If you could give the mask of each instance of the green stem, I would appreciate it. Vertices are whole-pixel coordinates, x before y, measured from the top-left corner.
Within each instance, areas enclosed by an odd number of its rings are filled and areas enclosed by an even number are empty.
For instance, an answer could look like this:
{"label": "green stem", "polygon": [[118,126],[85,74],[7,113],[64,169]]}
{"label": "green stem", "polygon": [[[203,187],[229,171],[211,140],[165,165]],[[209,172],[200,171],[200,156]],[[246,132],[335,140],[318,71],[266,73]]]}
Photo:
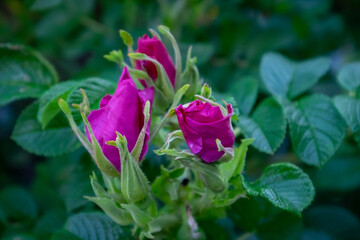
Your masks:
{"label": "green stem", "polygon": [[149,142],[153,141],[152,140],[160,130],[165,124],[170,117],[170,110],[171,110],[170,108],[164,117],[161,121],[156,127],[155,129],[150,136],[150,138]]}

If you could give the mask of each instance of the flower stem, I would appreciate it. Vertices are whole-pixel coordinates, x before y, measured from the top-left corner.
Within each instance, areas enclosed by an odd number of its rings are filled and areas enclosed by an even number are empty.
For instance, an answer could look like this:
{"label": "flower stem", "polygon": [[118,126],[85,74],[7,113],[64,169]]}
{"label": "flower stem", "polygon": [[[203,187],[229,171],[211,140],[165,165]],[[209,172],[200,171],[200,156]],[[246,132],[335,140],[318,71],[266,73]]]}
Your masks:
{"label": "flower stem", "polygon": [[149,141],[150,143],[152,140],[160,130],[165,124],[170,117],[170,113],[171,109],[169,109],[164,117],[161,121],[156,127],[154,131],[151,133]]}

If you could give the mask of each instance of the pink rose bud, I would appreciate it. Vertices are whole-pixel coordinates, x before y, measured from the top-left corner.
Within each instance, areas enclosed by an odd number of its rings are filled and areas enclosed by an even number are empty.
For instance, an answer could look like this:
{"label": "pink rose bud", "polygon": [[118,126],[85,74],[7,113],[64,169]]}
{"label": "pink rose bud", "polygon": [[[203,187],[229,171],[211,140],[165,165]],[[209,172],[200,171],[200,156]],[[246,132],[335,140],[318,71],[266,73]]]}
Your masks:
{"label": "pink rose bud", "polygon": [[[138,49],[135,51],[137,52],[145,54],[150,57],[156,59],[159,63],[163,65],[164,68],[173,87],[175,86],[175,79],[176,71],[172,59],[168,53],[166,48],[162,42],[154,36],[154,37],[150,38],[145,34],[143,37],[138,39]],[[157,68],[152,62],[140,60],[136,60],[136,69],[143,70],[147,72],[150,77],[154,80],[156,80],[158,76]],[[141,82],[144,87],[147,87],[146,83],[143,79]]]}
{"label": "pink rose bud", "polygon": [[[101,147],[104,154],[115,167],[120,171],[120,157],[118,147],[107,145],[106,141],[116,141],[116,130],[125,136],[128,142],[128,148],[130,152],[134,147],[144,123],[144,107],[148,99],[152,104],[154,93],[154,88],[147,88],[143,90],[138,90],[135,84],[131,78],[128,69],[125,67],[119,80],[117,88],[113,95],[105,95],[100,102],[100,109],[91,111],[88,117],[88,120],[95,136]],[[143,148],[140,157],[141,160],[147,152],[148,148],[147,142],[149,138],[149,134],[150,120],[145,135]],[[90,142],[91,140],[90,136],[87,130],[87,136]]]}
{"label": "pink rose bud", "polygon": [[179,124],[189,148],[193,154],[197,154],[201,159],[209,163],[217,161],[224,153],[223,151],[218,151],[216,139],[219,139],[224,147],[233,147],[235,139],[231,124],[231,116],[233,110],[231,104],[227,105],[228,114],[224,116],[219,106],[213,106],[210,104],[197,100],[192,102],[186,107],[179,105],[175,110]]}

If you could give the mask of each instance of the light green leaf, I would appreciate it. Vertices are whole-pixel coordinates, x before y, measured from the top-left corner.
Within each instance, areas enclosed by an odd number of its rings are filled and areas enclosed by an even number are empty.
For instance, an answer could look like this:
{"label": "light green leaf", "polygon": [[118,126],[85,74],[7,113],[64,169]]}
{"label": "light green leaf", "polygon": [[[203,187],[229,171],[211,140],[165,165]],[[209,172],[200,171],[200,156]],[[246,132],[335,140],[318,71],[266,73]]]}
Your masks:
{"label": "light green leaf", "polygon": [[327,72],[330,66],[330,59],[326,58],[316,58],[300,62],[294,62],[277,53],[268,53],[263,56],[260,67],[261,71],[261,75],[267,88],[272,95],[283,97],[294,98],[307,90],[317,83],[320,78]]}
{"label": "light green leaf", "polygon": [[38,102],[34,102],[24,109],[17,121],[11,137],[15,142],[28,151],[37,155],[50,156],[54,156],[72,152],[81,146],[76,137],[73,133],[66,120],[61,116],[54,118],[44,130],[37,119],[37,113],[39,106]]}
{"label": "light green leaf", "polygon": [[136,223],[137,224],[142,227],[145,227],[152,219],[150,216],[135,205],[129,204],[121,204],[121,208],[122,207],[129,211],[131,215]]}
{"label": "light green leaf", "polygon": [[332,157],[344,139],[346,131],[346,124],[334,106],[332,102],[328,97],[321,95],[311,95],[300,100],[297,104],[289,103],[284,103],[286,115],[290,126],[290,134],[294,151],[302,161],[310,165],[321,167]]}
{"label": "light green leaf", "polygon": [[48,124],[51,119],[57,115],[60,111],[60,109],[58,105],[58,99],[61,98],[66,99],[68,95],[76,86],[76,82],[72,81],[66,81],[68,82],[63,82],[55,85],[45,92],[41,96],[39,100],[39,109],[37,114],[37,118],[40,123],[41,123],[43,128]]}
{"label": "light green leaf", "polygon": [[275,206],[298,215],[313,201],[315,194],[315,190],[309,177],[301,169],[294,165],[289,163],[277,163],[266,167],[260,179],[251,184],[247,183],[245,179],[243,179],[243,186],[248,194],[254,196],[260,196],[265,198]]}
{"label": "light green leaf", "polygon": [[351,131],[354,135],[355,139],[359,144],[360,146],[360,100],[347,96],[337,96],[334,98],[334,102],[337,109],[345,120]]}
{"label": "light green leaf", "polygon": [[238,124],[242,132],[246,138],[253,138],[255,141],[251,144],[258,150],[269,154],[273,154],[280,146],[284,139],[286,130],[286,126],[285,115],[281,106],[274,98],[269,98],[265,100],[256,108],[251,117],[240,116]]}
{"label": "light green leaf", "polygon": [[0,44],[0,106],[12,102],[12,101],[27,98],[37,98],[52,85],[58,81],[58,77],[56,72],[52,65],[38,53],[28,47],[20,45],[4,44]]}
{"label": "light green leaf", "polygon": [[337,77],[340,84],[343,88],[349,91],[356,91],[360,86],[360,62],[355,62],[346,65],[342,67]]}
{"label": "light green leaf", "polygon": [[258,82],[256,78],[249,76],[248,76],[241,79],[240,79],[232,85],[230,91],[234,97],[237,103],[239,110],[242,115],[249,115],[254,105],[257,98],[258,92]]}
{"label": "light green leaf", "polygon": [[131,239],[131,234],[129,229],[125,227],[122,227],[111,220],[109,217],[102,213],[96,212],[89,213],[80,213],[73,216],[69,218],[65,224],[64,228],[71,233],[84,240],[100,240],[104,239],[108,240]]}

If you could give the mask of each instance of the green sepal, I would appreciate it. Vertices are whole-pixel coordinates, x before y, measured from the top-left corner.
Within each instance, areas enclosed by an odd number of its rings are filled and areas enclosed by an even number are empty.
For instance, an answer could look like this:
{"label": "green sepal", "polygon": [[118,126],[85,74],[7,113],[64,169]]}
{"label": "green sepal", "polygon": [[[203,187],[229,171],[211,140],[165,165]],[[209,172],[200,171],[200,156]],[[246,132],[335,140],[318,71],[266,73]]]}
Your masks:
{"label": "green sepal", "polygon": [[120,225],[124,226],[127,225],[131,224],[133,221],[131,214],[126,210],[119,207],[114,200],[106,198],[92,197],[84,197],[87,199],[93,202],[97,205],[114,221]]}
{"label": "green sepal", "polygon": [[83,101],[79,104],[73,104],[73,107],[77,108],[79,111],[84,113],[86,117],[89,113],[90,113],[91,109],[89,101],[87,96],[85,92],[81,87],[80,90],[80,91],[83,97]]}
{"label": "green sepal", "polygon": [[140,156],[143,150],[144,143],[146,131],[150,117],[150,101],[147,101],[144,108],[143,112],[144,116],[144,123],[141,131],[139,134],[138,138],[134,147],[132,151],[131,150],[131,154],[135,161],[139,162],[140,160]]}
{"label": "green sepal", "polygon": [[212,91],[211,87],[207,84],[205,83],[202,87],[200,93],[200,95],[204,97],[205,98],[206,98],[210,99],[212,95]]}
{"label": "green sepal", "polygon": [[[188,98],[192,98],[199,90],[201,83],[199,71],[196,65],[197,60],[196,57],[191,58],[191,53],[192,49],[191,45],[188,50],[187,56],[186,65],[184,72],[182,74],[182,79],[183,83],[188,83],[190,84],[190,88],[186,95],[187,95]],[[210,90],[211,91],[211,87]],[[210,93],[211,96],[211,92]]]}
{"label": "green sepal", "polygon": [[234,150],[233,148],[225,147],[222,145],[220,139],[216,139],[216,142],[218,149],[219,152],[223,151],[224,153],[221,157],[217,162],[221,163],[230,162],[234,157]]}
{"label": "green sepal", "polygon": [[198,170],[201,182],[203,183],[205,187],[206,187],[215,193],[220,193],[224,191],[227,187],[227,182],[226,182],[223,174],[218,164],[213,164],[198,162],[196,165],[196,169]]}
{"label": "green sepal", "polygon": [[130,49],[132,49],[133,43],[133,39],[131,35],[127,32],[124,30],[119,30],[119,34],[123,41],[126,46]]}
{"label": "green sepal", "polygon": [[158,28],[159,32],[168,38],[172,44],[175,56],[175,66],[176,70],[175,83],[175,89],[179,89],[182,85],[182,81],[181,77],[182,73],[182,63],[180,50],[175,38],[174,37],[171,33],[169,28],[163,25],[158,26]]}
{"label": "green sepal", "polygon": [[[122,195],[119,189],[119,187],[114,187],[113,185],[115,184],[111,183],[112,186],[108,187],[109,190],[107,191],[104,189],[98,181],[96,176],[94,172],[93,175],[90,176],[91,184],[93,190],[96,196],[100,198],[106,198],[111,199],[120,204],[122,203],[126,203],[126,201],[125,199]],[[104,182],[111,181],[111,180],[108,176],[104,175],[104,178],[107,178],[107,181]],[[116,190],[113,189],[115,188]]]}
{"label": "green sepal", "polygon": [[214,106],[215,106],[219,107],[223,115],[223,116],[227,116],[228,115],[228,111],[225,107],[218,103],[208,98],[206,98],[200,95],[195,95],[195,98],[200,100],[204,102],[206,102]]}
{"label": "green sepal", "polygon": [[154,150],[154,153],[158,155],[162,155],[164,154],[163,150],[168,150],[172,141],[179,139],[182,140],[184,140],[184,138],[183,134],[181,130],[177,130],[168,134],[164,144],[163,146],[156,150]]}
{"label": "green sepal", "polygon": [[161,38],[159,34],[154,30],[151,28],[149,28],[149,32],[155,37],[159,39],[157,40],[161,40]]}
{"label": "green sepal", "polygon": [[234,176],[241,174],[245,166],[245,159],[249,144],[250,146],[254,140],[255,139],[243,139],[241,144],[239,147],[235,148],[233,160],[229,162],[221,164],[220,167],[222,170],[226,179],[229,180]]}
{"label": "green sepal", "polygon": [[155,85],[157,86],[166,98],[167,102],[171,102],[174,97],[175,92],[173,87],[171,84],[167,74],[162,64],[155,59],[150,57],[145,54],[141,53],[129,53],[128,56],[132,59],[139,60],[143,60],[152,62],[156,66],[158,74],[158,81],[155,81]]}
{"label": "green sepal", "polygon": [[151,133],[150,140],[150,142],[153,138],[160,130],[165,124],[170,117],[173,116],[174,112],[174,109],[178,104],[182,98],[185,93],[186,93],[190,86],[189,84],[186,84],[180,88],[175,94],[173,101],[170,107],[165,115],[158,125],[156,126],[155,130]]}
{"label": "green sepal", "polygon": [[124,67],[125,66],[123,53],[122,52],[121,50],[114,50],[112,51],[108,54],[104,55],[104,58],[108,60],[109,61],[114,62],[121,66],[122,67]]}
{"label": "green sepal", "polygon": [[140,227],[144,227],[153,219],[150,216],[135,205],[129,204],[121,204],[121,207],[127,210],[131,215],[136,224],[140,226]]}
{"label": "green sepal", "polygon": [[93,158],[95,158],[95,154],[93,150],[92,146],[88,139],[85,135],[79,128],[75,122],[71,113],[71,110],[69,106],[66,101],[59,97],[58,104],[60,108],[63,112],[67,118],[72,129],[75,134],[81,143]]}
{"label": "green sepal", "polygon": [[91,138],[92,146],[94,153],[94,159],[99,169],[105,174],[109,176],[115,177],[119,176],[119,172],[118,171],[114,166],[106,157],[102,151],[102,150],[98,142],[93,133],[92,129],[88,120],[84,113],[81,113],[81,115],[85,125],[87,128]]}
{"label": "green sepal", "polygon": [[128,149],[126,137],[122,135],[118,132],[116,132],[117,136],[116,141],[116,145],[119,150],[120,157],[121,161],[121,191],[124,197],[130,202],[138,202],[142,200],[146,197],[148,193],[150,188],[149,183],[145,175],[141,170],[138,164],[129,152]]}

